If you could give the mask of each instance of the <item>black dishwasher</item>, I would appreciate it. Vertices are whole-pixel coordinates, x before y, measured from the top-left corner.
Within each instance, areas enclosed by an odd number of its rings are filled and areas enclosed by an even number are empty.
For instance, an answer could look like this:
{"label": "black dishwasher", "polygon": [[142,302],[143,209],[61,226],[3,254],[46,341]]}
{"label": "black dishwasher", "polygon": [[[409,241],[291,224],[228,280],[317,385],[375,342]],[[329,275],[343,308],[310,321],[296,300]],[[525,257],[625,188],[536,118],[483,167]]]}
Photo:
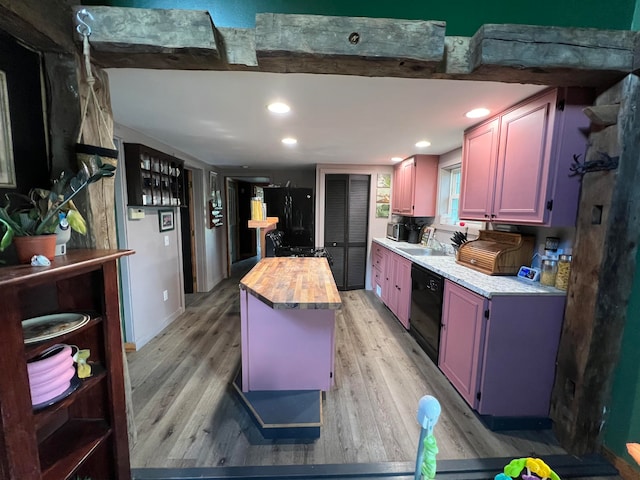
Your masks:
{"label": "black dishwasher", "polygon": [[410,319],[410,331],[418,343],[437,366],[440,337],[444,281],[443,277],[413,263],[411,271],[412,285]]}

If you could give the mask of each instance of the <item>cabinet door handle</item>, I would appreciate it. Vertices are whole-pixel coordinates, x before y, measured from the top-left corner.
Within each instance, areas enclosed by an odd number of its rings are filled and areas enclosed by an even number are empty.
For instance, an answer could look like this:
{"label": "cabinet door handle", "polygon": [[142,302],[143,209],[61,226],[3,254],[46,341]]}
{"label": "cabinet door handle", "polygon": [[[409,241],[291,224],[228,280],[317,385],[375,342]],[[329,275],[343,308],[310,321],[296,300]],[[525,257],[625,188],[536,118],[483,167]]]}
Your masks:
{"label": "cabinet door handle", "polygon": [[489,215],[488,214],[484,214],[485,219],[486,218],[489,218]]}
{"label": "cabinet door handle", "polygon": [[491,218],[495,218],[497,216],[495,214],[491,214],[490,216]]}
{"label": "cabinet door handle", "polygon": [[335,247],[337,246],[337,242],[333,242],[332,246]]}

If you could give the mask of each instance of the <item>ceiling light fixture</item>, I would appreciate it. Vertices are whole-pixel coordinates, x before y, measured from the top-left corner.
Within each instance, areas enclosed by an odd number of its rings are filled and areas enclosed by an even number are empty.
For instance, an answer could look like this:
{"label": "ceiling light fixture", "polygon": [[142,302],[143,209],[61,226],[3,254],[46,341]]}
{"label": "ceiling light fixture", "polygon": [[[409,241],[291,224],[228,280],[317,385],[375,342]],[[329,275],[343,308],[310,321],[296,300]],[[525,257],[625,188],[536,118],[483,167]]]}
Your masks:
{"label": "ceiling light fixture", "polygon": [[293,145],[297,144],[297,139],[296,139],[292,137],[286,137],[281,140],[283,144],[288,145]]}
{"label": "ceiling light fixture", "polygon": [[270,112],[280,114],[288,113],[290,110],[290,106],[282,102],[276,102],[269,104],[267,107]]}
{"label": "ceiling light fixture", "polygon": [[423,148],[431,146],[431,142],[430,142],[426,140],[421,140],[416,143],[415,146],[419,148]]}
{"label": "ceiling light fixture", "polygon": [[485,116],[489,115],[490,111],[488,109],[484,108],[478,108],[468,111],[465,115],[466,117],[472,119],[485,117]]}
{"label": "ceiling light fixture", "polygon": [[392,157],[391,160],[393,162],[399,162],[403,160],[403,158],[401,157]]}

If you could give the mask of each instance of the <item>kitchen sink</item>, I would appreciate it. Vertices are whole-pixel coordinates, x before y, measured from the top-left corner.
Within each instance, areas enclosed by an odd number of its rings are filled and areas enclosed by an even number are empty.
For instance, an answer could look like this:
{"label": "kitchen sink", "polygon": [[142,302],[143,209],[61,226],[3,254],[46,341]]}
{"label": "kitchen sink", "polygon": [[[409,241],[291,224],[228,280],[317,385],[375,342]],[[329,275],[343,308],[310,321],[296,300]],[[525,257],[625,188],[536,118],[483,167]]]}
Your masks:
{"label": "kitchen sink", "polygon": [[442,250],[436,250],[432,248],[422,247],[398,247],[398,250],[413,256],[428,256],[441,255],[445,255],[445,252]]}

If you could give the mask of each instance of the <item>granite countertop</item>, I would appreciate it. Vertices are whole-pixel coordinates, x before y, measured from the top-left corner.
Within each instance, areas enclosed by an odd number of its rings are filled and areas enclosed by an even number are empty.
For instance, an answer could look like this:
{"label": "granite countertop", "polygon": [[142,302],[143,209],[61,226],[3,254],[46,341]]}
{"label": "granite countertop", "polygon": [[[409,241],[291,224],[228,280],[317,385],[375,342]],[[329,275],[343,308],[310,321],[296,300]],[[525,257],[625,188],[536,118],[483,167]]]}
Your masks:
{"label": "granite countertop", "polygon": [[340,309],[341,301],[333,276],[326,258],[314,257],[268,257],[262,259],[255,267],[240,280],[240,288],[244,289],[274,309]]}
{"label": "granite countertop", "polygon": [[444,255],[427,256],[421,255],[411,255],[398,248],[414,248],[420,245],[403,242],[398,242],[384,238],[375,238],[374,242],[382,245],[405,258],[481,295],[488,298],[503,295],[533,295],[544,296],[549,295],[562,296],[567,295],[565,291],[542,285],[538,282],[530,283],[513,276],[493,276],[485,274],[456,263],[455,257]]}

